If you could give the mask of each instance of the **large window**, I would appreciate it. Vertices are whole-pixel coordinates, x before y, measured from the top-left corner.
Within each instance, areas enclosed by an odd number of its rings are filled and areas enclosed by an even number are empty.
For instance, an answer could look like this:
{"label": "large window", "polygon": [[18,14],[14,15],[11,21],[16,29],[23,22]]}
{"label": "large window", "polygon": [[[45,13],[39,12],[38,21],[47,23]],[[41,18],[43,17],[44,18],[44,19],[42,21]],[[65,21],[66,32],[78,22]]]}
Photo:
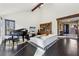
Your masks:
{"label": "large window", "polygon": [[12,20],[5,19],[5,35],[10,35],[11,33],[11,31],[15,30],[15,22],[16,21]]}

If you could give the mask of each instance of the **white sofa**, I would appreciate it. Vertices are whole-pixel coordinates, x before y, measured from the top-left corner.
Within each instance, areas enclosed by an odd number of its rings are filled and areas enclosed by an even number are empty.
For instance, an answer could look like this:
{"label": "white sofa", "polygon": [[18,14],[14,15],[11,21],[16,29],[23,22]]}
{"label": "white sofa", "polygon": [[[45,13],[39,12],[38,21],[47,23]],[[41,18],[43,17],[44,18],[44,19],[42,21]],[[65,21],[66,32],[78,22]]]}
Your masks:
{"label": "white sofa", "polygon": [[30,38],[30,42],[32,42],[37,45],[43,48],[43,49],[49,45],[57,40],[58,40],[56,35],[51,34],[47,36],[43,35],[40,35],[33,37]]}

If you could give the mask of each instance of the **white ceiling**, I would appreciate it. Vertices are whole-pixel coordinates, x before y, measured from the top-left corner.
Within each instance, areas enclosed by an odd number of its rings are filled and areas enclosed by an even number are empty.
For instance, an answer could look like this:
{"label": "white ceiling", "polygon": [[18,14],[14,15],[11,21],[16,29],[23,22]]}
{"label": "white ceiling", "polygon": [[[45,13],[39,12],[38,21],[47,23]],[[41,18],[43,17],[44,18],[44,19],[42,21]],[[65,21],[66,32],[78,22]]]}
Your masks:
{"label": "white ceiling", "polygon": [[30,9],[34,8],[35,5],[37,5],[37,3],[0,3],[0,15],[3,15],[16,12],[16,11],[27,10],[32,10]]}

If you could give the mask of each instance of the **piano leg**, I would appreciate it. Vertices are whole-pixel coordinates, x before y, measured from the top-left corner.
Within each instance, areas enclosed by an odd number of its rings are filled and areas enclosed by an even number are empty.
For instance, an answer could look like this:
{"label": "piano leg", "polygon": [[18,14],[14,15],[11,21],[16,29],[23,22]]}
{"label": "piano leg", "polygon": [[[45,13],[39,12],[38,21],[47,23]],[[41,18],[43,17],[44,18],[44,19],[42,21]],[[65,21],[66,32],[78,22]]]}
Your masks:
{"label": "piano leg", "polygon": [[12,35],[12,38],[13,46],[14,48],[14,40]]}
{"label": "piano leg", "polygon": [[14,46],[14,40],[12,40],[13,42],[13,48]]}
{"label": "piano leg", "polygon": [[24,43],[24,36],[22,36],[23,41]]}
{"label": "piano leg", "polygon": [[4,46],[6,46],[6,38],[4,41]]}

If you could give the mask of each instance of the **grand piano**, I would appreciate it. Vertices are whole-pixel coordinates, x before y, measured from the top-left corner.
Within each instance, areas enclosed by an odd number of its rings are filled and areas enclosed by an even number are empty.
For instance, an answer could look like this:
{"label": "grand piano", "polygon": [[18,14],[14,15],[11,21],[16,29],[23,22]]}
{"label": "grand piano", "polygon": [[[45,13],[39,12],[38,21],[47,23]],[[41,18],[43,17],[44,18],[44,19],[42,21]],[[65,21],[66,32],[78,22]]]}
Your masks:
{"label": "grand piano", "polygon": [[27,28],[21,28],[23,29],[14,30],[14,33],[17,33],[17,36],[22,36],[23,41],[24,43],[24,39],[25,39],[29,40],[30,38],[29,37],[28,30],[25,29]]}
{"label": "grand piano", "polygon": [[24,39],[30,40],[29,33],[28,35],[28,30],[27,30],[24,28],[21,29],[13,30],[10,35],[12,37],[8,37],[10,38],[4,40],[4,45],[6,45],[6,41],[9,41],[10,43],[10,39],[13,43],[13,47],[14,46],[14,42],[19,41],[19,40],[21,36],[24,43]]}

